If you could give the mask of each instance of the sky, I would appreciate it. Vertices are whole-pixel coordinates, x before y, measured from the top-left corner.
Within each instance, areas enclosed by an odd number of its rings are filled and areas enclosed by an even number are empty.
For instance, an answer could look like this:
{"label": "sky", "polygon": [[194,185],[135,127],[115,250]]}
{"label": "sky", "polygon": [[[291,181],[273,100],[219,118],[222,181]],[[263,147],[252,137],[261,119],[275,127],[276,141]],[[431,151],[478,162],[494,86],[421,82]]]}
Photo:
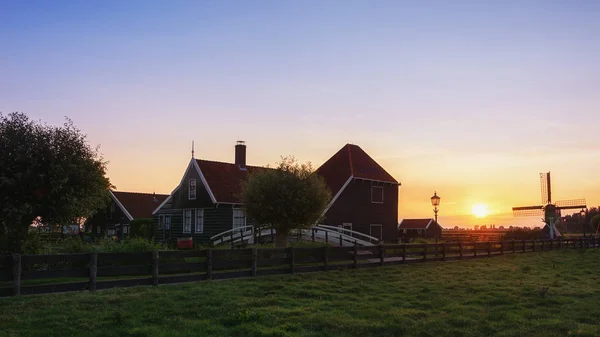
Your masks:
{"label": "sky", "polygon": [[[541,225],[539,217],[513,218],[510,207],[540,203],[539,173],[551,171],[554,199],[586,198],[589,206],[600,206],[600,146],[597,120],[600,116],[600,1],[576,1],[316,1],[10,1],[0,1],[0,113],[20,111],[51,124],[60,124],[69,116],[108,161],[108,175],[117,190],[168,193],[178,184],[190,158],[193,139],[197,158],[233,162],[235,141],[246,140],[249,165],[275,164],[281,156],[292,155],[318,167],[346,143],[358,144],[400,182],[399,218],[433,217],[430,198],[435,190],[441,197],[439,221],[444,227],[469,227],[476,224]],[[476,219],[470,210],[475,203],[486,204],[491,215]]]}

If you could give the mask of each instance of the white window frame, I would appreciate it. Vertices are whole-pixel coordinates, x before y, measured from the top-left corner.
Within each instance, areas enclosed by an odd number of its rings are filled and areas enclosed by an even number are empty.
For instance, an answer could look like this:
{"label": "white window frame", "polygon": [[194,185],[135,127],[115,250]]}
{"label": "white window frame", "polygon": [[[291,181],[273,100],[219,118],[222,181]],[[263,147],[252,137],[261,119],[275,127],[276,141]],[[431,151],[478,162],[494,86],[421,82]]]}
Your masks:
{"label": "white window frame", "polygon": [[[341,224],[343,225],[338,225],[338,227],[343,229],[352,230],[352,223],[350,222],[345,222],[343,223]],[[341,232],[343,232],[342,230]]]}
{"label": "white window frame", "polygon": [[[116,229],[114,228],[109,228],[107,231],[107,235],[109,236],[115,236],[116,234]],[[111,234],[112,232],[112,235]]]}
{"label": "white window frame", "polygon": [[203,233],[204,223],[204,209],[196,209],[195,216],[196,220],[195,221],[195,230],[194,228],[195,233]]}
{"label": "white window frame", "polygon": [[[232,224],[232,229],[238,228],[245,227],[247,223],[247,217],[245,212],[244,209],[240,208],[233,208],[232,217],[233,217]],[[236,219],[241,219],[242,217],[238,215],[239,216],[236,216],[236,212],[242,212],[243,216],[243,224],[241,225],[236,226]]]}
{"label": "white window frame", "polygon": [[382,240],[383,234],[383,229],[381,224],[370,224],[369,231],[369,235],[373,237],[373,228],[375,227],[379,227],[380,229],[380,237],[377,239]]}
{"label": "white window frame", "polygon": [[[371,203],[383,204],[384,200],[384,190],[382,186],[371,186]],[[376,188],[381,190],[381,201],[374,201],[373,198],[373,192]]]}
{"label": "white window frame", "polygon": [[[182,229],[182,233],[191,233],[191,231],[193,224],[192,225],[193,218],[192,209],[186,209],[184,210],[183,211],[183,220],[182,225],[183,223]],[[189,223],[185,223],[188,221],[185,221],[189,219]],[[189,217],[186,215],[189,214]]]}
{"label": "white window frame", "polygon": [[[197,195],[197,190],[196,179],[189,179],[188,184],[188,199],[191,200],[195,200]],[[193,194],[192,196],[192,192],[193,190]],[[193,189],[192,187],[193,184]]]}
{"label": "white window frame", "polygon": [[163,229],[168,230],[170,230],[171,220],[171,215],[169,214],[164,214],[166,215],[161,215],[163,218]]}
{"label": "white window frame", "polygon": [[128,234],[129,232],[129,225],[123,225],[122,230],[123,228],[123,234]]}

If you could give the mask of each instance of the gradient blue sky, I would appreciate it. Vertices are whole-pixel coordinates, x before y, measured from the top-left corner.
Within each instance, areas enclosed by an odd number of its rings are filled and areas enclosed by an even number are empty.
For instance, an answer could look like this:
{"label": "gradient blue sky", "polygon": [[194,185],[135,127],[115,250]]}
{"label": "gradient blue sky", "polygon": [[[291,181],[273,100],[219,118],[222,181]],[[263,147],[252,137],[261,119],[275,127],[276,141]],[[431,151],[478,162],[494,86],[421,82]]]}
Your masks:
{"label": "gradient blue sky", "polygon": [[[539,218],[512,219],[510,206],[539,202],[539,172],[552,171],[556,199],[586,197],[590,205],[600,205],[600,151],[598,126],[600,98],[600,1],[116,1],[0,1],[0,112],[21,111],[55,125],[70,116],[109,161],[109,176],[119,190],[169,192],[176,186],[190,158],[190,141],[195,140],[197,157],[232,162],[235,140],[247,140],[249,164],[273,164],[284,154],[319,165],[346,143],[358,144],[403,184],[400,190],[399,218],[431,216],[429,198],[436,189],[442,197],[440,221],[444,226],[483,224],[539,224]],[[472,203],[487,203],[493,216],[478,220],[469,215]]]}

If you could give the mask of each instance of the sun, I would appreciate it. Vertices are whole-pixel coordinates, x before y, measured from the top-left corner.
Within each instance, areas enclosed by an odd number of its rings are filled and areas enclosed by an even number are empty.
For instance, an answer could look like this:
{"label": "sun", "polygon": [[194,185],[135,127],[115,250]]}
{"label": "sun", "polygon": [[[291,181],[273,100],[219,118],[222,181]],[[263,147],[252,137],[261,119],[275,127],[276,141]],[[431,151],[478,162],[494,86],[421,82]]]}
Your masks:
{"label": "sun", "polygon": [[477,203],[472,206],[472,210],[471,210],[473,215],[479,218],[482,218],[488,215],[489,213],[487,205],[486,205],[482,203]]}

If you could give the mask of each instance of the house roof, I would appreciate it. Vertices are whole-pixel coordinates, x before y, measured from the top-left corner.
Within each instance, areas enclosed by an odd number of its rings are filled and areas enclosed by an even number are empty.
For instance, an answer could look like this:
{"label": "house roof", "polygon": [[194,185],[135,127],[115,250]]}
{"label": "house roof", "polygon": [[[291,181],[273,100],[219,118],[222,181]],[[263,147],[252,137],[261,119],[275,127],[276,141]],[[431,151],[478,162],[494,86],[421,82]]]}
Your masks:
{"label": "house roof", "polygon": [[434,219],[430,218],[426,218],[424,219],[403,219],[398,226],[398,229],[427,229],[431,224],[435,223]]}
{"label": "house roof", "polygon": [[323,177],[333,193],[338,192],[350,177],[355,178],[398,184],[398,181],[393,178],[389,173],[374,160],[363,150],[359,146],[352,144],[346,144],[328,160],[315,171]]}
{"label": "house roof", "polygon": [[246,166],[246,170],[242,170],[236,165],[237,164],[195,159],[216,201],[220,203],[241,203],[241,197],[242,183],[247,177],[251,173],[267,169],[266,167]]}
{"label": "house roof", "polygon": [[401,185],[395,179],[363,150],[359,146],[352,144],[346,144],[329,159],[316,170],[316,173],[321,175],[332,192],[333,197],[323,214],[330,208],[342,192],[347,184],[353,179],[362,179],[394,184]]}
{"label": "house roof", "polygon": [[124,208],[124,213],[134,219],[147,218],[152,218],[153,210],[165,200],[170,196],[168,195],[162,194],[116,191],[111,191],[112,196],[113,195],[120,207]]}

